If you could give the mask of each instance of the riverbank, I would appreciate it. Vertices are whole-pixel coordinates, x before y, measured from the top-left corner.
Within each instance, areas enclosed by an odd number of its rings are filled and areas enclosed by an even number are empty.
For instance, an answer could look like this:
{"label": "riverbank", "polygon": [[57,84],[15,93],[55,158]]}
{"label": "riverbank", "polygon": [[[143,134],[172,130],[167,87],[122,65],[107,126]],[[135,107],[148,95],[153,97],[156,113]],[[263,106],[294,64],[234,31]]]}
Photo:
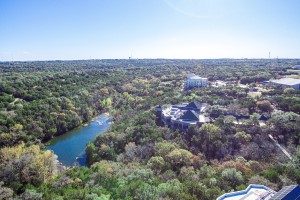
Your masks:
{"label": "riverbank", "polygon": [[109,129],[111,120],[108,113],[104,113],[92,119],[86,126],[82,126],[50,140],[49,145],[44,149],[48,150],[52,150],[58,157],[59,162],[64,166],[68,167],[75,166],[82,166],[86,165],[86,157],[85,152],[86,144],[92,141],[96,136],[105,132]]}
{"label": "riverbank", "polygon": [[[91,122],[96,120],[99,116],[99,115],[92,118],[92,119],[87,122],[83,124],[76,128],[78,128],[82,126],[84,126],[84,127],[89,125],[90,122],[91,124]],[[111,115],[107,112],[104,112],[106,113],[101,114],[107,116],[108,117]]]}

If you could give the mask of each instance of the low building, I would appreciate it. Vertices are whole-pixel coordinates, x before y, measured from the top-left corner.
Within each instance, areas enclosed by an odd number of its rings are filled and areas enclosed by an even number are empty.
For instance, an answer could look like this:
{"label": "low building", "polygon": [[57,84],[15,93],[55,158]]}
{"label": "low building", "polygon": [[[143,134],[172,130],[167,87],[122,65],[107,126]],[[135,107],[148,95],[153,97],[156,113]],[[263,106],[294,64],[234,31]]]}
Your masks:
{"label": "low building", "polygon": [[207,78],[203,78],[198,76],[194,74],[189,74],[188,73],[187,78],[185,82],[185,89],[188,89],[198,87],[207,87]]}
{"label": "low building", "polygon": [[265,186],[261,185],[250,184],[245,190],[237,191],[229,193],[224,194],[221,196],[216,199],[218,200],[264,200],[268,200],[272,199],[272,197],[276,192]]}
{"label": "low building", "polygon": [[272,200],[300,200],[300,186],[298,185],[292,185],[290,186],[286,186],[284,187],[279,191],[272,197]]}
{"label": "low building", "polygon": [[202,124],[210,122],[209,118],[204,115],[204,112],[207,106],[208,105],[204,103],[200,104],[195,102],[192,102],[188,104],[165,106],[163,107],[161,113],[161,120],[163,124],[163,125],[168,126],[173,129],[185,130],[191,125],[202,125]]}
{"label": "low building", "polygon": [[300,79],[290,78],[284,78],[280,79],[274,79],[269,81],[269,84],[273,86],[281,86],[283,88],[294,88],[296,90],[300,90]]}
{"label": "low building", "polygon": [[262,84],[265,85],[269,85],[270,83],[270,81],[263,81]]}
{"label": "low building", "polygon": [[216,199],[219,200],[300,200],[300,187],[297,185],[288,186],[284,187],[279,191],[277,192],[265,186],[261,185],[250,184],[245,190],[237,191],[229,193],[224,194]]}
{"label": "low building", "polygon": [[214,81],[216,82],[212,82],[211,86],[213,87],[217,87],[215,88],[220,87],[225,87],[227,85],[226,82],[219,80]]}

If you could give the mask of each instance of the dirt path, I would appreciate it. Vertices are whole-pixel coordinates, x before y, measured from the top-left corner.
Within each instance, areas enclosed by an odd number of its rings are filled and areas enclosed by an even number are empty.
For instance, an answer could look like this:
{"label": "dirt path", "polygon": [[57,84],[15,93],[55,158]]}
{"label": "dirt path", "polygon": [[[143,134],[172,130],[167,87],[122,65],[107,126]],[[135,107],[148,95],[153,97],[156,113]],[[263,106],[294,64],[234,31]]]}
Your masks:
{"label": "dirt path", "polygon": [[290,154],[275,140],[272,135],[268,134],[270,135],[268,135],[270,139],[274,142],[277,147],[279,147],[282,152],[291,160],[292,160],[292,158]]}

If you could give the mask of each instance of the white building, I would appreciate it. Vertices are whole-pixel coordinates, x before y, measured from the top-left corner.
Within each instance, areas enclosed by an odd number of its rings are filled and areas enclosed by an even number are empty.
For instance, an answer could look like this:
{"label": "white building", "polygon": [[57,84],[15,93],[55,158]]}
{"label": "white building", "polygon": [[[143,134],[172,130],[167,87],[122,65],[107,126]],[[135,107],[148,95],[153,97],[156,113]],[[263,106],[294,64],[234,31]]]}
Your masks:
{"label": "white building", "polygon": [[224,194],[221,196],[216,199],[218,200],[271,200],[276,192],[265,186],[261,185],[257,185],[251,184],[245,190],[237,191],[229,193]]}
{"label": "white building", "polygon": [[219,80],[214,81],[216,82],[212,82],[211,87],[215,87],[216,88],[221,87],[225,87],[227,85],[226,82]]}
{"label": "white building", "polygon": [[237,191],[224,194],[216,199],[219,200],[299,200],[300,198],[300,186],[298,185],[292,185],[283,187],[280,191],[277,192],[263,185],[250,184],[245,190]]}
{"label": "white building", "polygon": [[187,78],[185,82],[185,89],[193,88],[198,87],[207,87],[207,78],[203,78],[198,76],[194,74],[189,74],[188,73]]}
{"label": "white building", "polygon": [[275,86],[280,86],[284,88],[294,88],[295,90],[299,90],[300,88],[300,79],[288,78],[283,78],[281,79],[271,80],[269,81],[270,85]]}

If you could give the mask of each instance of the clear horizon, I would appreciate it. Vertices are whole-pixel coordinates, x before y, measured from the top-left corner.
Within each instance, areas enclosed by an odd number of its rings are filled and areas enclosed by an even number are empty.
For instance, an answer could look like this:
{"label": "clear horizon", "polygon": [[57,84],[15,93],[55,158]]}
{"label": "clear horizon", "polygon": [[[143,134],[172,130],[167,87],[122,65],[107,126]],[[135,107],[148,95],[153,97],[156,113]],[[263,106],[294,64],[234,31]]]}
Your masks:
{"label": "clear horizon", "polygon": [[68,60],[113,59],[126,59],[130,57],[140,59],[218,59],[226,58],[231,59],[263,59],[270,58],[291,59],[300,58],[300,2],[296,0],[254,0],[250,1],[244,0],[155,0],[151,1],[135,0],[126,1],[118,0],[113,1],[105,0],[101,1],[91,0],[87,1],[77,0],[72,1],[68,0],[47,0],[43,1],[33,0],[24,1],[20,0],[2,0],[0,4],[0,24],[1,28],[0,47],[0,61],[35,61]]}
{"label": "clear horizon", "polygon": [[276,59],[283,60],[300,60],[300,58],[257,58],[98,58],[92,59],[86,58],[88,59],[63,59],[39,60],[0,60],[0,63],[13,62],[48,62],[63,61],[61,62],[68,61],[88,61],[107,60],[223,60],[221,59],[228,60],[278,60]]}

